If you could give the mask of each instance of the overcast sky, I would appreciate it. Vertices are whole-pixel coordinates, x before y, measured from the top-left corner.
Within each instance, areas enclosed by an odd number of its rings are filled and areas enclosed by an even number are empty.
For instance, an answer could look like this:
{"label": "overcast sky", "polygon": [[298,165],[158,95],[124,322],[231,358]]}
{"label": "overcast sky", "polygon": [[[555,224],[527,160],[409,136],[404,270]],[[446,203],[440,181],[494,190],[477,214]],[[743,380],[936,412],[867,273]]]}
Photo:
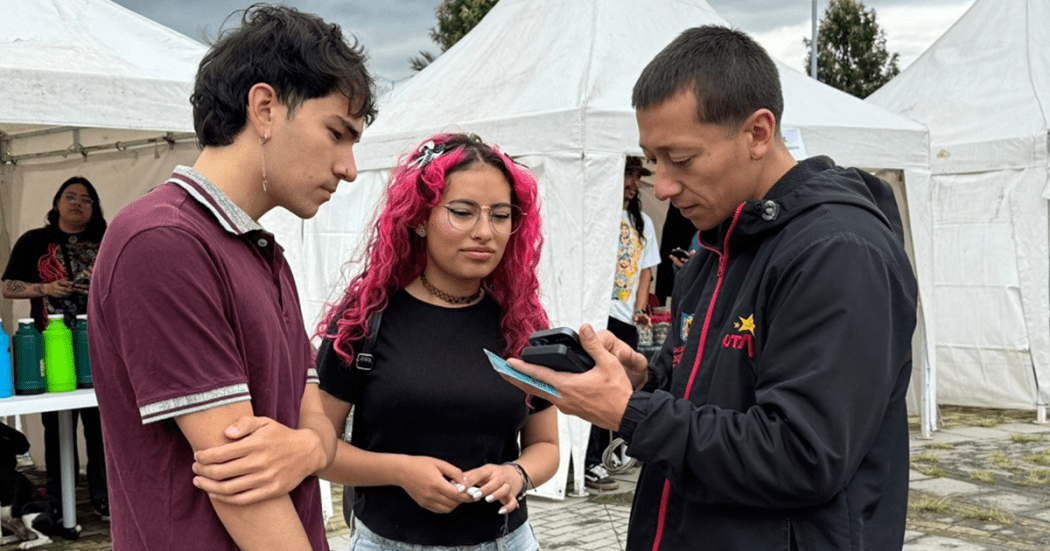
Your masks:
{"label": "overcast sky", "polygon": [[[412,75],[408,60],[420,50],[440,51],[429,37],[429,30],[435,23],[434,10],[441,0],[286,0],[280,2],[317,14],[356,36],[365,46],[371,60],[371,67],[383,87]],[[802,39],[811,33],[812,0],[708,0],[709,4],[733,25],[754,36],[773,56],[794,67],[802,69],[806,57]],[[975,0],[867,0],[864,5],[876,9],[878,20],[886,32],[888,50],[900,53],[902,69],[912,62],[963,14]],[[114,0],[119,4],[199,41],[215,34],[229,13],[252,4],[250,0]],[[826,8],[829,0],[818,0],[819,14]]]}

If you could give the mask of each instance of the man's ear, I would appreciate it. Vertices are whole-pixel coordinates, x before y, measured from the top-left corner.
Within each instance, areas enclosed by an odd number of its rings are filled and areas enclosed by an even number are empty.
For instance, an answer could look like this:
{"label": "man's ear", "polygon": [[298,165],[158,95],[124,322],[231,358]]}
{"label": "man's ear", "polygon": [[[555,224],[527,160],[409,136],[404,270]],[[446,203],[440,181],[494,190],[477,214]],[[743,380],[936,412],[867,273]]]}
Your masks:
{"label": "man's ear", "polygon": [[756,111],[746,120],[742,127],[742,131],[748,135],[748,146],[751,158],[757,160],[765,157],[774,146],[777,138],[777,120],[770,110],[764,108]]}
{"label": "man's ear", "polygon": [[257,83],[251,87],[248,94],[247,119],[247,126],[256,133],[258,139],[263,140],[272,136],[272,126],[282,106],[273,87],[265,83]]}

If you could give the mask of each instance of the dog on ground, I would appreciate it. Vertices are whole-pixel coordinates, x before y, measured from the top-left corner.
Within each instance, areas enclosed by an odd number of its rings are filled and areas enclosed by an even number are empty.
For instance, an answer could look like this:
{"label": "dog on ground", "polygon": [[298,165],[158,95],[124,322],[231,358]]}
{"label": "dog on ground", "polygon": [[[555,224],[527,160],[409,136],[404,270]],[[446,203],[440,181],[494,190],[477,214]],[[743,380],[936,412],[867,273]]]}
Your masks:
{"label": "dog on ground", "polygon": [[28,441],[22,433],[0,422],[0,523],[5,532],[11,533],[0,538],[0,545],[19,542],[18,549],[29,549],[51,543],[51,536],[60,536],[66,539],[74,540],[79,537],[81,530],[79,524],[72,529],[64,528],[57,513],[49,501],[37,490],[26,476],[17,470],[17,457],[27,452],[30,446]]}

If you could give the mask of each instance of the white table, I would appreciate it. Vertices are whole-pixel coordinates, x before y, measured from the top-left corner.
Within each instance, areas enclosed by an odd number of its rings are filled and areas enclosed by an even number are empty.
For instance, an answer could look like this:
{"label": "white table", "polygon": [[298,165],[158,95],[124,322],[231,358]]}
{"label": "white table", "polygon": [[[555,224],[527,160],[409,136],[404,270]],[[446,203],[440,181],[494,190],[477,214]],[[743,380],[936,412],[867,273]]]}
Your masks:
{"label": "white table", "polygon": [[72,410],[90,407],[97,407],[98,403],[93,389],[83,389],[61,393],[46,393],[34,395],[18,395],[0,399],[0,417],[57,411],[59,420],[60,468],[62,500],[63,526],[68,529],[76,527],[74,455],[76,442],[72,418]]}

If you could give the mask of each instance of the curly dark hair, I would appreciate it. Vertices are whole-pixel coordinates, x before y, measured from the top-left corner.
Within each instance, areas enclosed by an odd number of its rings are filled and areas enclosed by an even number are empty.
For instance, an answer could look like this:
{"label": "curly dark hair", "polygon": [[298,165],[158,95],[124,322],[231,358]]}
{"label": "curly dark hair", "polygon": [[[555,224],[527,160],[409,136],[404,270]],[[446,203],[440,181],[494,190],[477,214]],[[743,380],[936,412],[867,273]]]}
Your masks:
{"label": "curly dark hair", "polygon": [[80,176],[75,176],[66,180],[58,189],[53,199],[52,208],[46,215],[47,226],[58,229],[59,218],[58,203],[67,188],[77,183],[84,186],[93,202],[91,215],[83,234],[84,238],[93,241],[100,241],[107,228],[107,223],[104,218],[99,195],[89,180]]}
{"label": "curly dark hair", "polygon": [[247,93],[256,83],[266,83],[273,87],[280,102],[289,109],[289,119],[304,101],[327,96],[337,91],[350,98],[353,117],[361,117],[370,125],[376,114],[374,80],[365,67],[366,54],[355,38],[353,45],[346,41],[339,26],[286,6],[255,4],[242,11],[240,27],[221,31],[217,40],[200,62],[191,101],[197,138],[202,147],[230,145],[247,123]]}

